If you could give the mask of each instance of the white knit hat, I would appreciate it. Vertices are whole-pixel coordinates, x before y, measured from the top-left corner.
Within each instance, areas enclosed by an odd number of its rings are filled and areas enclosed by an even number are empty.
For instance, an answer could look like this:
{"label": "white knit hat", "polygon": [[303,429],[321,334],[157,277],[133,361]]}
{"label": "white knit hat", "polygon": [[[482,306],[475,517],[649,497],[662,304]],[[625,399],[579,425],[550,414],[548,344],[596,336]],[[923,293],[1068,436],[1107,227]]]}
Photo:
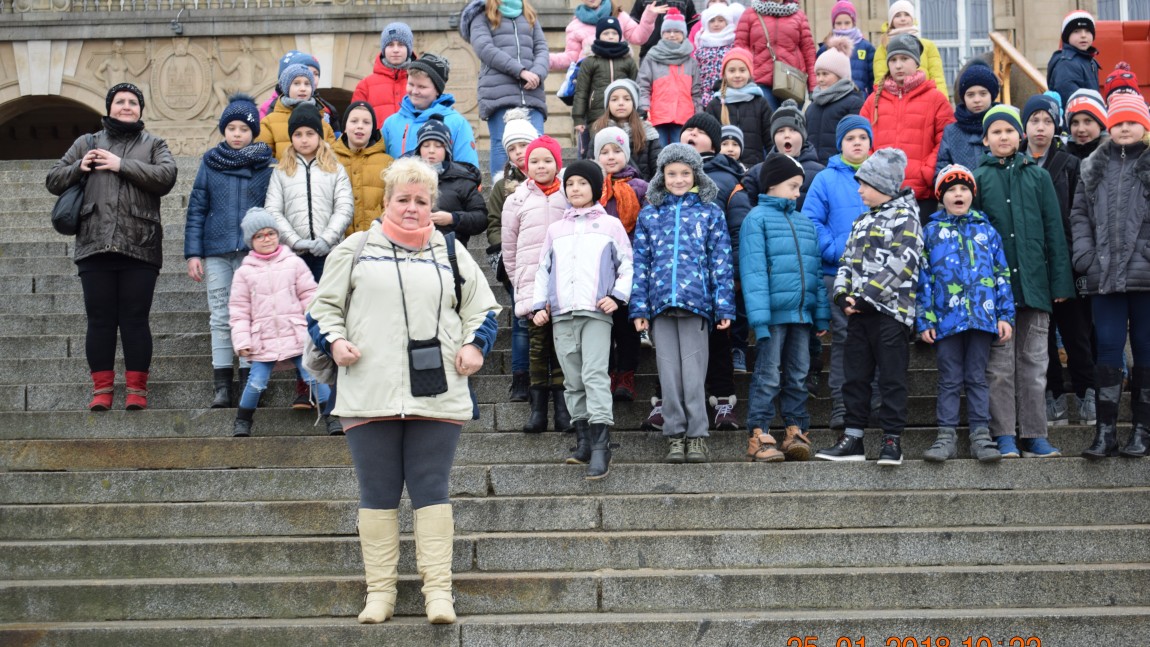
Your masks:
{"label": "white knit hat", "polygon": [[541,136],[529,119],[530,113],[528,108],[515,108],[507,111],[504,115],[505,126],[501,141],[505,149],[514,143],[519,142],[529,143]]}

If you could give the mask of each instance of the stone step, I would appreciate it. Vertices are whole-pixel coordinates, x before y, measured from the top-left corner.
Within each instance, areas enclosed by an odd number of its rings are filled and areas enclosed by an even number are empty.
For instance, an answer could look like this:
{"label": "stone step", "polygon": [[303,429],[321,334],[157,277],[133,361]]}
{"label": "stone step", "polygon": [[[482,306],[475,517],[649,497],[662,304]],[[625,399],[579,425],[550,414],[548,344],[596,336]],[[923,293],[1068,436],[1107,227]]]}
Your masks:
{"label": "stone step", "polygon": [[[1114,599],[1114,606],[1137,607],[1150,603],[1150,594],[1140,585],[1148,575],[1146,565],[1014,567],[1010,566],[792,569],[764,569],[636,573],[611,571],[552,574],[456,574],[453,581],[458,613],[463,614],[685,611],[755,611],[792,609],[799,599],[807,609],[870,610],[895,607],[960,608],[1058,607],[1078,603],[1083,599]],[[362,607],[362,574],[357,576],[184,578],[180,579],[40,582],[8,582],[6,601],[0,601],[0,622],[257,618],[355,616]],[[401,615],[422,615],[422,601],[415,576],[401,577],[396,612]]]}
{"label": "stone step", "polygon": [[[598,529],[620,531],[693,530],[752,530],[943,527],[959,522],[966,526],[1005,526],[1118,525],[1143,524],[1150,518],[1150,488],[1111,489],[899,491],[789,493],[785,498],[768,493],[578,496],[459,498],[452,502],[458,532],[532,532]],[[355,535],[357,500],[243,502],[0,505],[0,541],[192,538]],[[400,506],[401,529],[410,533],[412,517],[407,499]],[[768,514],[749,514],[765,508]]]}
{"label": "stone step", "polygon": [[[55,201],[56,197],[49,192],[46,186],[46,174],[36,180],[31,177],[11,177],[4,173],[0,173],[0,192],[13,197],[42,197]],[[172,189],[162,200],[166,201],[183,196],[188,196],[193,189],[195,177],[194,173],[185,175],[181,173]]]}
{"label": "stone step", "polygon": [[1128,647],[1139,643],[1150,629],[1150,609],[1135,607],[990,608],[826,610],[747,610],[735,612],[589,613],[461,616],[457,625],[429,625],[423,617],[398,617],[382,625],[360,625],[350,618],[264,619],[32,623],[0,626],[0,639],[15,646],[40,645],[55,647],[181,647],[339,644],[348,647],[429,647],[529,647],[572,644],[648,647],[655,645],[722,647],[753,645],[775,646],[802,645],[805,635],[813,639],[805,644],[843,647],[869,645],[906,645],[905,637],[946,638],[950,645],[958,647],[967,636],[987,638],[981,645],[1007,645],[1011,637],[1020,637],[1013,645],[1056,646]]}
{"label": "stone step", "polygon": [[0,242],[0,258],[5,259],[9,258],[30,257],[35,258],[64,256],[68,255],[70,250],[68,241],[62,237],[59,241],[39,242]]}
{"label": "stone step", "polygon": [[[38,191],[25,193],[18,192],[6,201],[5,213],[41,213],[45,222],[50,221],[50,214],[58,198],[50,193],[41,185]],[[172,212],[177,209],[186,209],[190,190],[190,184],[188,188],[178,193],[174,191],[161,198],[161,208]],[[0,217],[1,222],[4,217]]]}
{"label": "stone step", "polygon": [[[738,462],[718,462],[704,465],[614,464],[607,479],[586,482],[583,466],[554,464],[532,465],[454,466],[451,475],[451,495],[485,497],[710,494],[792,492],[851,492],[885,490],[938,491],[977,489],[1007,490],[1150,487],[1150,475],[1143,462],[1117,459],[1092,462],[1077,458],[1008,460],[987,466],[968,459],[938,465],[910,459],[899,468],[882,468],[872,463],[830,463],[819,461],[768,466]],[[351,500],[359,497],[352,468],[317,468],[168,470],[0,473],[0,505],[134,503]]]}

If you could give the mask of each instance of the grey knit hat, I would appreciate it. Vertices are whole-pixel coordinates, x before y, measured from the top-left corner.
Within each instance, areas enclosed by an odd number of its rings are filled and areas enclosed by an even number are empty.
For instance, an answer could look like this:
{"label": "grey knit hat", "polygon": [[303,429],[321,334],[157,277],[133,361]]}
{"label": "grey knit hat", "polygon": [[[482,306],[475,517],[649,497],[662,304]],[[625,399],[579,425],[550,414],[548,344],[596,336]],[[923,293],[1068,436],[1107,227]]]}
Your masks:
{"label": "grey knit hat", "polygon": [[301,64],[292,64],[286,68],[279,78],[279,87],[282,91],[282,95],[289,96],[291,85],[295,78],[300,77],[306,77],[310,83],[314,95],[316,88],[316,83],[315,76],[309,68]]}
{"label": "grey knit hat", "polygon": [[404,23],[400,22],[394,22],[385,26],[381,32],[381,54],[391,42],[398,42],[405,46],[407,50],[409,59],[413,53],[414,40],[413,33],[410,27]]}
{"label": "grey knit hat", "polygon": [[639,89],[636,83],[628,78],[621,78],[608,85],[604,92],[604,110],[608,109],[610,95],[617,89],[622,88],[627,90],[631,96],[634,108],[634,110],[639,110],[640,101],[640,94]]}
{"label": "grey knit hat", "polygon": [[703,169],[703,160],[701,156],[693,147],[679,143],[673,143],[663,148],[657,159],[657,170],[649,185],[646,197],[648,202],[658,208],[668,196],[664,175],[664,168],[670,163],[682,163],[687,165],[691,168],[697,186],[700,202],[707,203],[714,201],[718,194],[718,188],[714,181],[707,176]]}
{"label": "grey knit hat", "polygon": [[594,139],[594,159],[598,160],[599,155],[605,145],[612,144],[618,146],[622,151],[626,159],[626,163],[630,163],[631,159],[631,144],[630,139],[626,132],[622,129],[614,126],[610,126],[600,130],[596,135]]}
{"label": "grey knit hat", "polygon": [[783,127],[790,127],[799,132],[805,143],[808,137],[806,126],[806,120],[800,108],[795,101],[787,98],[771,116],[770,127],[770,136],[772,141],[777,131]]}
{"label": "grey knit hat", "polygon": [[907,163],[907,156],[902,150],[895,148],[884,148],[875,151],[860,167],[855,175],[856,180],[864,182],[885,195],[893,197],[899,194],[905,178],[905,171]]}
{"label": "grey knit hat", "polygon": [[246,213],[241,222],[241,228],[245,244],[250,248],[252,247],[252,240],[256,233],[264,229],[269,228],[276,229],[276,222],[274,217],[262,207],[252,207]]}
{"label": "grey knit hat", "polygon": [[744,135],[741,129],[735,125],[723,125],[721,131],[721,142],[731,139],[737,142],[740,148],[744,148]]}
{"label": "grey knit hat", "polygon": [[921,64],[922,46],[921,42],[918,38],[911,34],[898,34],[890,38],[887,47],[887,62],[894,56],[900,54],[911,57],[917,64]]}

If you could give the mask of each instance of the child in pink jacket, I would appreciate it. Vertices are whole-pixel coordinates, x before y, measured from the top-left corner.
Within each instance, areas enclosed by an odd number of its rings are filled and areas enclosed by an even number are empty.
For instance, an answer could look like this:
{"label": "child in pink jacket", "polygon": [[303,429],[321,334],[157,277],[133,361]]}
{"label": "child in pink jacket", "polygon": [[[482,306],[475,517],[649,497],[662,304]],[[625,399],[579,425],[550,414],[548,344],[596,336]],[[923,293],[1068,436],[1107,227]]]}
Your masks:
{"label": "child in pink jacket", "polygon": [[[575,10],[575,17],[567,26],[565,32],[565,50],[561,53],[551,53],[549,59],[549,68],[553,71],[562,71],[591,53],[591,46],[596,38],[596,26],[599,19],[614,15],[612,0],[584,0]],[[653,32],[657,16],[667,11],[668,7],[664,5],[657,6],[652,4],[645,9],[638,23],[627,11],[620,11],[616,17],[619,21],[622,31],[622,41],[641,46],[648,40]]]}
{"label": "child in pink jacket", "polygon": [[[251,250],[234,276],[229,303],[229,317],[233,346],[239,355],[251,361],[251,371],[238,406],[233,436],[251,436],[253,415],[274,368],[279,362],[290,361],[316,393],[321,411],[330,395],[330,386],[316,382],[302,367],[302,356],[307,335],[306,310],[318,286],[307,265],[287,247],[280,244],[274,216],[261,207],[254,207],[247,211],[241,223],[244,240]],[[343,435],[338,421],[325,416],[330,434]]]}

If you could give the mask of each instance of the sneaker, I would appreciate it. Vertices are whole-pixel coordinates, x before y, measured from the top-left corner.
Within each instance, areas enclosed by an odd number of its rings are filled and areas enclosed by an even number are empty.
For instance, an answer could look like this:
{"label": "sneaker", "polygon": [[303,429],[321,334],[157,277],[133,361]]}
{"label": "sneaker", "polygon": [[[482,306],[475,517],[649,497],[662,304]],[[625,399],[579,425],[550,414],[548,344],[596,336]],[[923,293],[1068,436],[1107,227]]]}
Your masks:
{"label": "sneaker", "polygon": [[654,345],[647,330],[639,332],[640,342],[640,347],[648,349],[654,349]]}
{"label": "sneaker", "polygon": [[736,348],[731,350],[733,369],[734,373],[739,374],[746,374],[747,372],[746,355],[744,350]]}
{"label": "sneaker", "polygon": [[668,452],[665,458],[665,462],[673,464],[681,464],[686,462],[685,445],[685,440],[683,436],[678,436],[668,438]]}
{"label": "sneaker", "polygon": [[309,411],[315,409],[315,405],[312,401],[308,385],[301,379],[297,379],[295,389],[295,398],[292,404],[292,409],[302,411]]}
{"label": "sneaker", "polygon": [[1095,425],[1097,421],[1096,402],[1096,393],[1094,388],[1088,388],[1085,392],[1084,397],[1079,400],[1078,415],[1078,423],[1084,425]]}
{"label": "sneaker", "polygon": [[857,438],[843,434],[835,446],[822,450],[815,454],[816,459],[835,461],[865,461],[865,452],[862,438]]}
{"label": "sneaker", "polygon": [[725,431],[733,431],[739,429],[739,423],[734,414],[734,409],[737,402],[737,395],[731,395],[720,399],[712,395],[709,399],[709,403],[715,411],[715,416],[713,426],[714,430]]}
{"label": "sneaker", "polygon": [[699,464],[709,462],[709,450],[706,444],[706,438],[702,437],[695,438],[687,438],[686,463]]}
{"label": "sneaker", "polygon": [[648,416],[641,425],[641,429],[645,431],[661,431],[664,424],[664,420],[662,412],[662,400],[656,397],[651,397],[652,410]]}
{"label": "sneaker", "polygon": [[1020,454],[1016,444],[1015,437],[1011,435],[1002,435],[1002,436],[993,437],[1000,453],[1003,458],[1019,458]]}
{"label": "sneaker", "polygon": [[882,439],[882,444],[879,457],[877,464],[881,466],[898,466],[902,464],[903,457],[901,449],[900,437],[893,435],[884,435]]}
{"label": "sneaker", "polygon": [[1055,398],[1051,391],[1046,391],[1046,402],[1047,426],[1063,426],[1068,424],[1067,393]]}
{"label": "sneaker", "polygon": [[1022,447],[1022,457],[1029,458],[1048,458],[1059,457],[1062,455],[1059,449],[1052,446],[1046,438],[1032,438],[1028,439],[1020,439],[1019,442]]}

